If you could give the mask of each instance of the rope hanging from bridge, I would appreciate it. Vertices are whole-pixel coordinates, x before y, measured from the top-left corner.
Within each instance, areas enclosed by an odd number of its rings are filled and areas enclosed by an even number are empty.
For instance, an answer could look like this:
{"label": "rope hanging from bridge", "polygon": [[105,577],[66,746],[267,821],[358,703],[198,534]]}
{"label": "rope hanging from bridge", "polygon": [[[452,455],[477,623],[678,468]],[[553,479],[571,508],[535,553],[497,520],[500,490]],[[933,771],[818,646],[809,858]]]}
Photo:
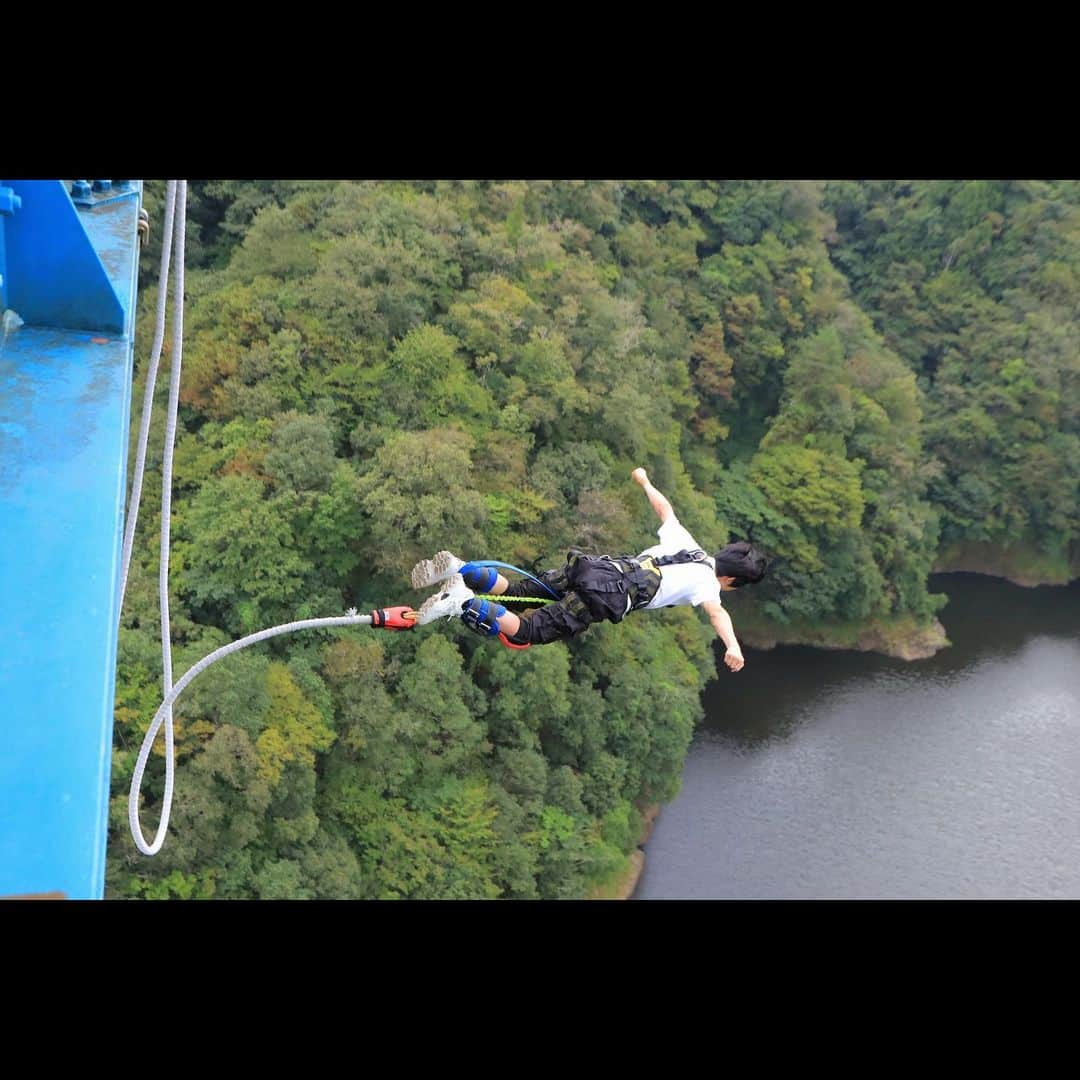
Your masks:
{"label": "rope hanging from bridge", "polygon": [[[144,475],[147,445],[156,379],[164,337],[167,291],[172,247],[175,239],[173,350],[163,464],[159,578],[164,698],[153,718],[140,747],[129,790],[128,817],[133,840],[140,852],[151,857],[160,851],[167,832],[174,792],[175,762],[173,705],[183,690],[205,669],[234,652],[275,636],[307,629],[367,625],[393,630],[411,629],[416,614],[404,606],[377,610],[362,616],[353,608],[343,616],[298,620],[258,631],[215,650],[194,664],[174,685],[173,681],[168,583],[173,453],[177,423],[183,342],[184,257],[186,234],[187,181],[169,181],[166,188],[164,226],[155,329],[141,419],[132,489],[128,505],[121,560],[120,607],[125,594]],[[139,818],[139,801],[143,777],[153,745],[162,726],[165,731],[165,784],[161,813],[153,841],[146,841]],[[479,565],[510,569],[536,582],[554,598],[483,595],[479,598],[537,605],[554,602],[559,597],[546,584],[522,569],[490,560]]]}

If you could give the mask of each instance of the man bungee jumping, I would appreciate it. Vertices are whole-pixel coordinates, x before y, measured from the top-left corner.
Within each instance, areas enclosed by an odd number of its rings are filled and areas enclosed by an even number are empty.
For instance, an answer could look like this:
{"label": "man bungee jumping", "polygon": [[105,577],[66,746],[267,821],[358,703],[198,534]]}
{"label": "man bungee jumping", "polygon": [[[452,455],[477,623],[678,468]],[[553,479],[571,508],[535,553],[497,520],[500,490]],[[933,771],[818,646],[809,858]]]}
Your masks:
{"label": "man bungee jumping", "polygon": [[[441,617],[459,617],[475,632],[500,638],[504,644],[518,648],[564,640],[580,633],[596,621],[620,622],[629,611],[684,605],[702,606],[726,647],[724,662],[734,672],[745,665],[730,616],[721,604],[721,591],[759,582],[765,574],[767,559],[747,542],[731,543],[710,558],[678,520],[668,499],[651,484],[644,468],[636,468],[630,476],[642,488],[661,521],[657,534],[660,542],[636,556],[598,556],[570,550],[565,567],[511,583],[489,562],[465,562],[446,550],[416,564],[410,575],[414,589],[446,581],[445,587],[422,604],[415,622],[419,626]],[[474,594],[509,597],[535,595],[539,584],[556,600],[523,617],[495,601]]]}

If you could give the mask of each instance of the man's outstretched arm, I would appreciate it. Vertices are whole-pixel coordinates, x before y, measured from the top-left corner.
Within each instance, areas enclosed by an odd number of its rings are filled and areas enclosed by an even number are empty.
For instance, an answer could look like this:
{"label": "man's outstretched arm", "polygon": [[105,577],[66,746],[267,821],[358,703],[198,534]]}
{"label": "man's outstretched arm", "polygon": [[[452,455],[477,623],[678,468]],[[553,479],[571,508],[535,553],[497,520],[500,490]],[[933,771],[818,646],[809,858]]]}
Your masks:
{"label": "man's outstretched arm", "polygon": [[666,522],[674,513],[672,506],[665,496],[652,485],[644,468],[638,467],[631,474],[631,478],[640,485],[648,498],[651,505],[660,519],[661,523]]}
{"label": "man's outstretched arm", "polygon": [[706,601],[701,605],[708,615],[711,623],[717,633],[726,644],[726,653],[723,662],[734,672],[741,670],[745,662],[738,642],[736,638],[731,618],[726,610],[719,601]]}

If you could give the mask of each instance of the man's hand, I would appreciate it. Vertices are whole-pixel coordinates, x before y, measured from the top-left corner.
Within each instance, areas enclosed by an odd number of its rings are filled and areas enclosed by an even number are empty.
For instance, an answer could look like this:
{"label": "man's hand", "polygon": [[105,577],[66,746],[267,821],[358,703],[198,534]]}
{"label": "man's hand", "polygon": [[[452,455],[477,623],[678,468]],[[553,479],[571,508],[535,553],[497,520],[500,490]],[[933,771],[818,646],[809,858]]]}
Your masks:
{"label": "man's hand", "polygon": [[741,670],[745,663],[740,646],[736,638],[733,625],[730,616],[724,608],[719,600],[703,602],[702,606],[718,636],[724,641],[726,648],[724,662],[729,669],[734,672]]}
{"label": "man's hand", "polygon": [[631,476],[632,480],[641,486],[655,512],[656,512],[662,523],[667,521],[674,513],[672,506],[665,496],[652,486],[644,468],[638,467],[632,471]]}

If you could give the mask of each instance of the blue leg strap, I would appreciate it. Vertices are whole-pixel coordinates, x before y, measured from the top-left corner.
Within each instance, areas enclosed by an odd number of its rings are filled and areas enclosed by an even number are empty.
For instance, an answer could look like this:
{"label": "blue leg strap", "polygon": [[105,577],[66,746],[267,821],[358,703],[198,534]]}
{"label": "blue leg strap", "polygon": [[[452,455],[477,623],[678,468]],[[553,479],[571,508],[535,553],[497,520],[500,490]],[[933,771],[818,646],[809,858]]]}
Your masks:
{"label": "blue leg strap", "polygon": [[462,621],[474,631],[486,636],[495,636],[499,635],[498,619],[507,613],[507,609],[503,605],[474,597],[464,604],[462,610]]}
{"label": "blue leg strap", "polygon": [[473,567],[496,567],[510,570],[534,582],[556,600],[561,599],[561,595],[540,579],[524,570],[506,563],[493,560],[477,560],[466,565]]}
{"label": "blue leg strap", "polygon": [[497,570],[476,562],[467,562],[459,571],[468,587],[476,592],[489,592],[494,586],[498,577]]}

